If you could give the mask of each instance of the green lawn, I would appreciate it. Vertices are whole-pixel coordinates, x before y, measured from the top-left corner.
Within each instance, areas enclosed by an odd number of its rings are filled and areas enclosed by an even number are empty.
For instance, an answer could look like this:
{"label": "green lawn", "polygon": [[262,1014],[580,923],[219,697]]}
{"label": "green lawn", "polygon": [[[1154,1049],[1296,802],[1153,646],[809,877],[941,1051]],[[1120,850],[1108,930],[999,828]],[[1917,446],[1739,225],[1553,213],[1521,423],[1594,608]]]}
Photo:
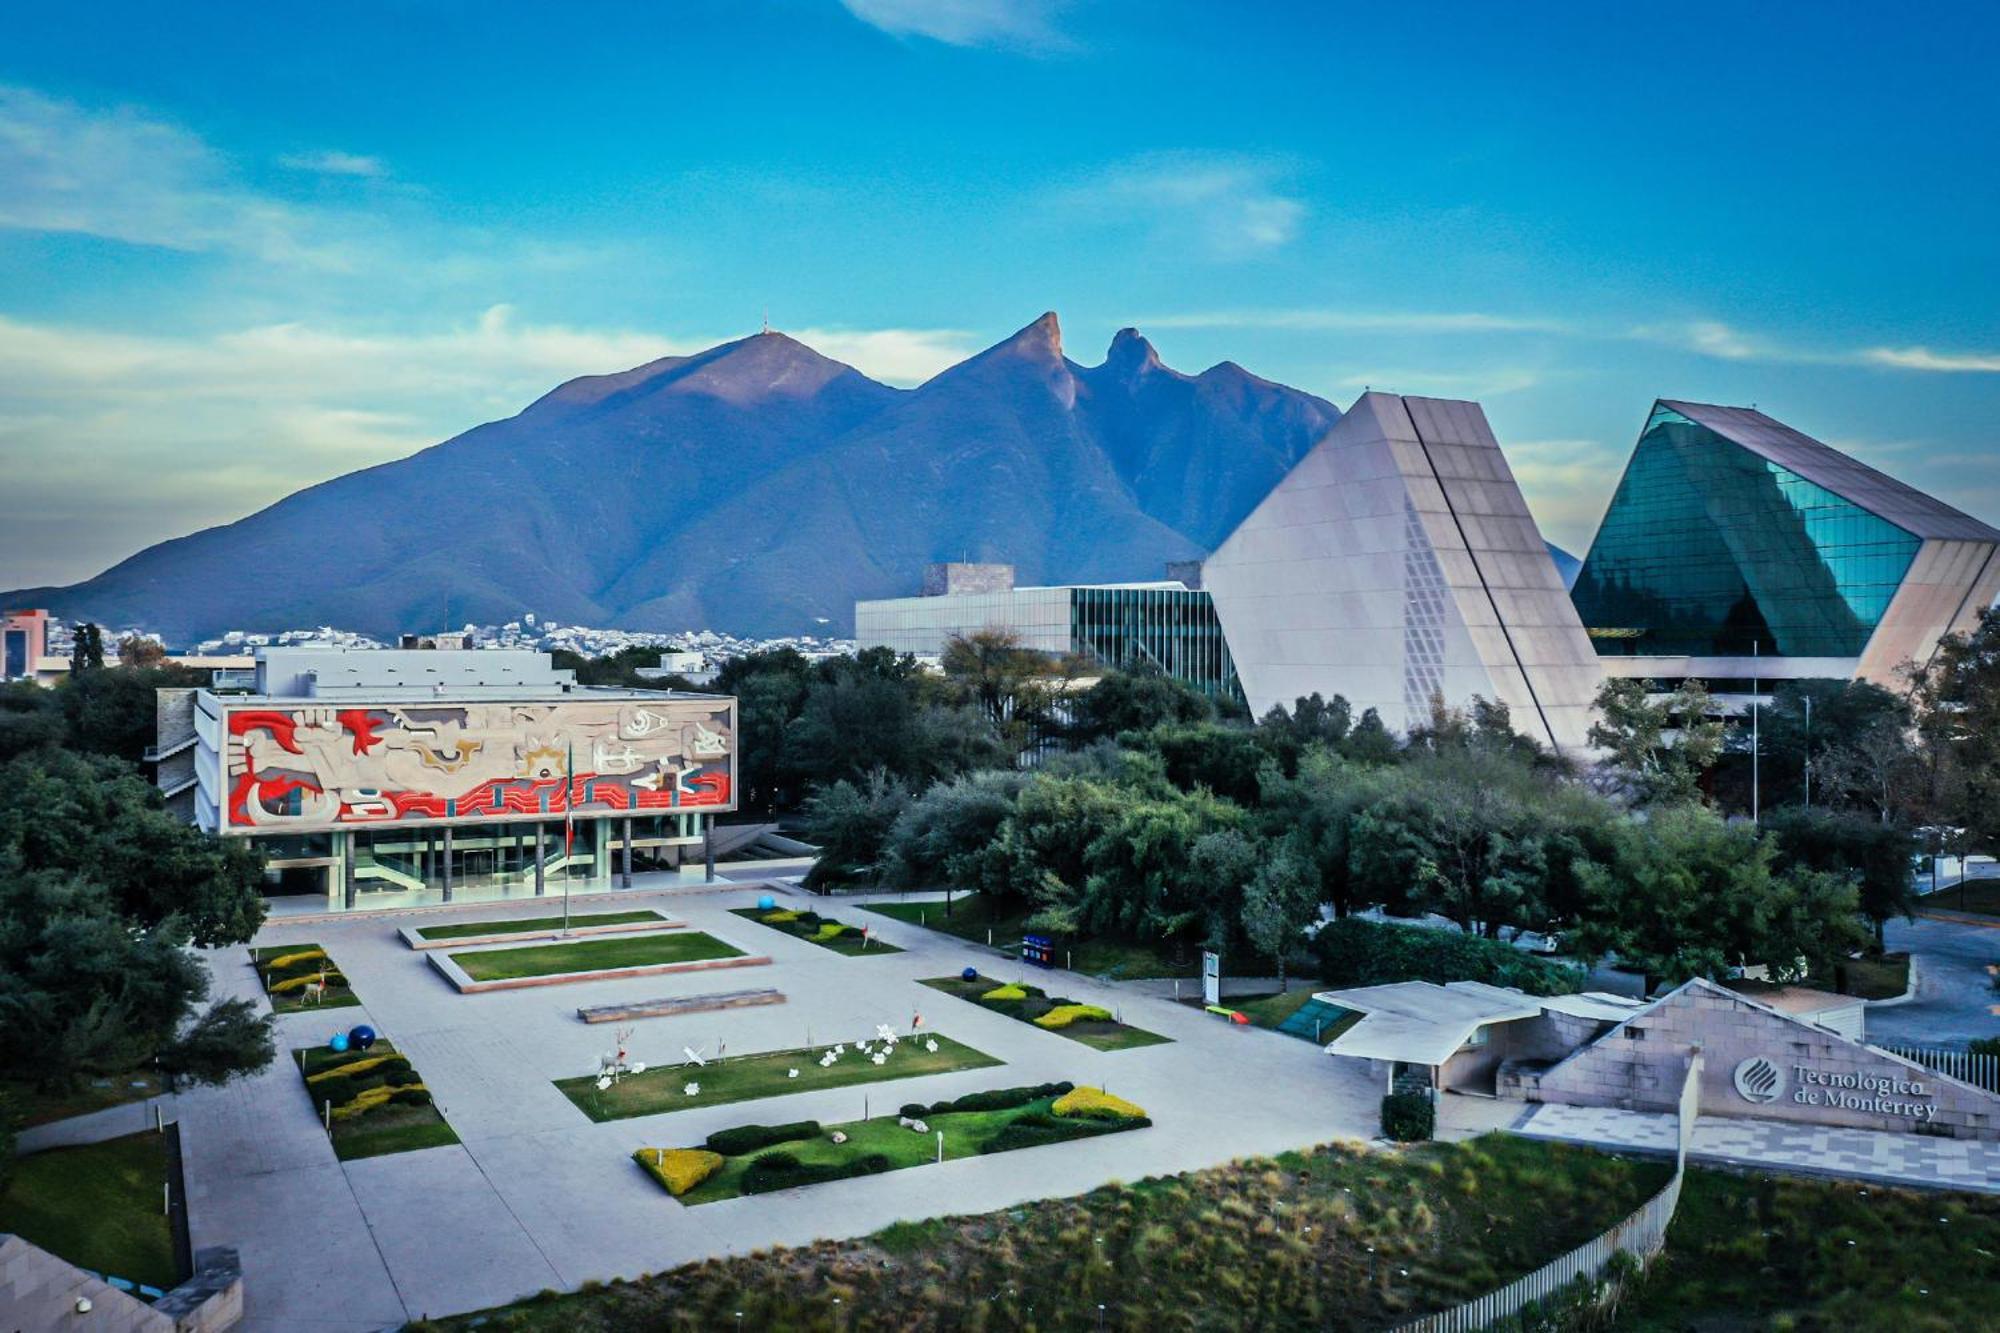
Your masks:
{"label": "green lawn", "polygon": [[[333,1146],[339,1160],[350,1160],[459,1143],[459,1139],[434,1104],[422,1106],[384,1105],[347,1120],[332,1121]],[[336,1053],[323,1045],[295,1050],[294,1058],[304,1078],[362,1056],[354,1051]],[[386,1039],[378,1039],[366,1056],[397,1054],[395,1046]],[[315,1114],[320,1114],[316,1099]]]}
{"label": "green lawn", "polygon": [[1677,1333],[1681,1330],[1905,1330],[1934,1333],[1994,1327],[2000,1290],[2000,1196],[1905,1191],[1851,1182],[1762,1178],[1695,1168],[1689,1172],[1663,1257],[1621,1304],[1616,1328],[1641,1333]]}
{"label": "green lawn", "polygon": [[[415,932],[425,940],[446,940],[489,935],[542,932],[563,929],[566,918],[558,915],[514,920],[486,920],[459,922],[420,928]],[[648,922],[663,922],[669,918],[654,909],[617,912],[575,913],[566,922],[572,929]]]}
{"label": "green lawn", "polygon": [[449,955],[474,981],[499,980],[687,962],[743,956],[744,951],[698,930],[650,935],[610,936],[556,943],[456,953]]}
{"label": "green lawn", "polygon": [[[556,1086],[593,1120],[601,1121],[827,1089],[1000,1065],[1002,1061],[937,1033],[903,1040],[884,1065],[876,1066],[851,1043],[829,1069],[818,1062],[832,1044],[733,1057],[701,1067],[660,1067],[624,1077],[604,1092],[598,1092],[594,1074],[556,1081]],[[699,1083],[700,1094],[689,1098],[683,1090],[689,1082]],[[940,1049],[934,1053],[923,1049],[926,1039],[935,1041]]]}
{"label": "green lawn", "polygon": [[[899,1124],[899,1117],[892,1115],[825,1126],[823,1133],[812,1138],[779,1144],[728,1158],[720,1172],[679,1198],[689,1206],[742,1196],[744,1174],[761,1153],[783,1150],[795,1156],[802,1165],[844,1165],[877,1153],[887,1158],[889,1171],[934,1164],[938,1158],[937,1132],[944,1135],[943,1158],[953,1160],[986,1154],[996,1133],[1025,1116],[1048,1116],[1055,1097],[1042,1097],[1017,1107],[988,1111],[948,1112],[922,1118],[927,1130],[921,1134]],[[1071,1120],[1076,1140],[1143,1127],[1137,1124]],[[835,1131],[847,1135],[846,1143],[835,1144],[829,1136]]]}
{"label": "green lawn", "polygon": [[[279,994],[267,994],[275,1014],[358,1006],[361,1002],[339,971],[337,963],[329,957],[323,961],[328,975],[324,999],[317,1003],[308,1003],[301,991]],[[282,975],[270,975],[265,965],[276,959],[313,950],[325,951],[316,942],[252,948],[251,953],[252,964],[268,986],[298,975],[300,968],[287,969]],[[318,973],[316,963],[312,969],[316,977]]]}
{"label": "green lawn", "polygon": [[91,1075],[78,1088],[55,1091],[46,1090],[30,1079],[0,1076],[0,1108],[11,1107],[19,1127],[34,1126],[148,1098],[162,1090],[164,1082],[156,1075],[142,1069],[111,1075]]}
{"label": "green lawn", "polygon": [[[1167,942],[1057,938],[1055,944],[1058,964],[1067,961],[1072,970],[1099,976],[1122,978],[1191,977],[1200,975],[1199,949]],[[1016,956],[1030,911],[992,907],[983,895],[975,893],[956,897],[948,914],[942,901],[903,902],[883,901],[864,904],[864,909],[981,944],[987,943],[990,929],[992,946]]]}
{"label": "green lawn", "polygon": [[840,934],[824,939],[818,937],[822,926],[843,924],[811,911],[798,913],[792,921],[767,921],[772,912],[753,907],[732,909],[734,915],[847,956],[897,954],[903,950],[880,940],[865,938],[857,928],[849,926]]}
{"label": "green lawn", "polygon": [[[1497,1134],[1467,1143],[1383,1153],[1333,1146],[1051,1198],[996,1212],[905,1221],[869,1236],[711,1259],[642,1279],[517,1305],[442,1322],[452,1329],[505,1327],[514,1333],[602,1333],[635,1329],[687,1333],[740,1326],[772,1333],[818,1333],[875,1326],[1015,1333],[1235,1332],[1246,1329],[1340,1333],[1382,1330],[1496,1289],[1594,1236],[1658,1190],[1668,1166]],[[1023,1156],[1019,1170],[1053,1195],[1065,1190],[1064,1165],[1091,1155],[1090,1147]],[[1991,1265],[1977,1281],[1988,1304],[1971,1308],[1958,1328],[1987,1327],[1992,1307]],[[951,1185],[940,1177],[927,1202],[931,1210],[951,1209]],[[1767,1325],[1717,1324],[1710,1328],[1769,1333]],[[1850,1323],[1842,1333],[1900,1325]],[[871,1323],[870,1310],[894,1313]]]}
{"label": "green lawn", "polygon": [[[1020,982],[1013,983],[1027,989],[1028,997],[1019,1001],[986,1001],[982,997],[1006,982],[982,974],[969,983],[957,976],[923,979],[920,984],[1029,1024],[1061,1003],[1070,1003],[1065,997],[1051,996],[1040,988]],[[1043,1029],[1103,1051],[1113,1051],[1169,1043],[1172,1039],[1116,1021],[1091,1019],[1076,1021],[1062,1027]]]}
{"label": "green lawn", "polygon": [[1878,957],[1844,960],[1836,965],[1836,983],[1841,993],[1872,1000],[1893,998],[1902,995],[1908,987],[1909,957],[1908,953],[1889,953]]}
{"label": "green lawn", "polygon": [[166,1290],[178,1284],[171,1230],[163,1209],[166,1172],[166,1141],[157,1133],[145,1132],[86,1146],[50,1149],[16,1159],[12,1181],[0,1203],[0,1231],[12,1232],[78,1266]]}

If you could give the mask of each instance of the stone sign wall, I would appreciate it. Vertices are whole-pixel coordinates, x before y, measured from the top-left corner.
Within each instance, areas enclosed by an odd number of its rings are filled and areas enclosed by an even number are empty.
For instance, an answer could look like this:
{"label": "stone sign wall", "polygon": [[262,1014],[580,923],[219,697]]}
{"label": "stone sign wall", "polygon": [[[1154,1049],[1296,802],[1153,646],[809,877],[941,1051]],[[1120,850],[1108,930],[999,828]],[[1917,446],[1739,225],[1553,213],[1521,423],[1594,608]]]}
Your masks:
{"label": "stone sign wall", "polygon": [[1699,1109],[1705,1115],[1753,1117],[1961,1138],[2000,1139],[2000,1097],[1770,1008],[1712,983],[1693,980],[1511,1092],[1536,1101],[1660,1111],[1673,1111],[1689,1052],[1698,1046],[1703,1054]]}

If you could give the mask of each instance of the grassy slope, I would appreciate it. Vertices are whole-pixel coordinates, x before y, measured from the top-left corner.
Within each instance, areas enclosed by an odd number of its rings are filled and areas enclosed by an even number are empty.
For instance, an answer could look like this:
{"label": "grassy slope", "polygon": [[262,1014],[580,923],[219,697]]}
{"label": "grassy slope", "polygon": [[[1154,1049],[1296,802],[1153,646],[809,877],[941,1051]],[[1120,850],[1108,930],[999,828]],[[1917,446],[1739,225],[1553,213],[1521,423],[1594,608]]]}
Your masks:
{"label": "grassy slope", "polygon": [[[877,1066],[848,1043],[846,1053],[829,1069],[817,1063],[828,1045],[735,1057],[700,1068],[660,1068],[624,1078],[603,1093],[596,1091],[594,1075],[556,1081],[556,1086],[593,1120],[601,1121],[775,1096],[1000,1065],[1000,1060],[942,1035],[931,1033],[940,1048],[935,1054],[924,1050],[922,1037],[903,1041],[884,1065]],[[695,1081],[702,1091],[695,1097],[685,1096],[684,1086]],[[796,1080],[787,1076],[793,1067],[799,1071]]]}
{"label": "grassy slope", "polygon": [[[1014,1330],[1343,1330],[1379,1329],[1492,1289],[1580,1243],[1636,1207],[1665,1181],[1666,1166],[1496,1135],[1469,1144],[1435,1145],[1403,1155],[1328,1148],[1103,1189],[984,1215],[897,1224],[871,1237],[711,1261],[633,1283],[522,1305],[485,1327],[558,1333],[729,1328],[743,1311],[742,1327],[779,1332],[868,1327],[863,1311],[893,1311],[885,1326],[991,1333]],[[1020,1168],[1060,1190],[1062,1153],[1026,1154]]]}
{"label": "grassy slope", "polygon": [[1790,1329],[1861,1333],[1862,1329],[1922,1333],[1994,1327],[2000,1292],[2000,1196],[1911,1192],[1849,1182],[1760,1178],[1699,1169],[1690,1172],[1663,1257],[1622,1304],[1616,1328],[1647,1333]]}
{"label": "grassy slope", "polygon": [[[333,1143],[338,1159],[349,1160],[459,1143],[459,1139],[434,1104],[418,1107],[384,1105],[350,1120],[333,1122]],[[358,1057],[354,1051],[335,1053],[323,1045],[296,1050],[295,1057],[304,1078]],[[365,1055],[398,1053],[392,1042],[380,1038]]]}
{"label": "grassy slope", "polygon": [[[846,956],[887,955],[903,952],[899,948],[879,939],[867,941],[851,936],[841,936],[827,942],[814,938],[813,934],[817,927],[795,930],[792,923],[765,923],[762,918],[769,913],[760,908],[732,909],[732,914],[756,923],[763,928],[775,930]],[[832,922],[833,918],[821,916],[821,923]]]}
{"label": "grassy slope", "polygon": [[19,1127],[34,1126],[144,1099],[162,1091],[163,1083],[159,1076],[144,1070],[133,1070],[112,1075],[88,1076],[82,1087],[52,1092],[39,1087],[32,1079],[0,1076],[0,1107],[12,1107]]}
{"label": "grassy slope", "polygon": [[[1017,954],[1029,911],[993,908],[981,894],[958,896],[947,915],[943,901],[907,902],[885,901],[866,904],[864,909],[984,945],[991,929],[993,947]],[[1095,975],[1113,975],[1121,978],[1199,976],[1199,952],[1191,948],[1177,951],[1173,944],[1110,940],[1058,941],[1058,962],[1066,951],[1071,954],[1074,970]]]}
{"label": "grassy slope", "polygon": [[[936,1133],[944,1133],[944,1156],[947,1161],[980,1155],[983,1147],[1001,1128],[1028,1113],[1048,1113],[1055,1099],[1050,1097],[1005,1110],[946,1113],[924,1119],[927,1133],[919,1134],[899,1124],[895,1115],[826,1126],[828,1134],[837,1130],[849,1136],[846,1143],[836,1144],[827,1136],[782,1144],[728,1159],[719,1173],[680,1198],[683,1204],[694,1205],[740,1196],[740,1182],[751,1162],[765,1151],[788,1151],[805,1165],[841,1164],[878,1153],[888,1158],[890,1171],[936,1163],[938,1147]],[[1087,1127],[1079,1126],[1083,1136],[1090,1136]],[[1098,1132],[1126,1132],[1118,1129]]]}
{"label": "grassy slope", "polygon": [[[557,930],[563,928],[566,919],[557,915],[513,920],[489,920],[458,922],[421,928],[416,933],[426,940],[446,940],[475,936]],[[667,919],[663,914],[649,909],[619,912],[597,913],[573,913],[567,922],[572,928],[593,927],[644,922],[659,922]]]}
{"label": "grassy slope", "polygon": [[667,934],[599,937],[563,943],[535,945],[451,954],[452,959],[475,980],[508,979],[648,965],[676,963],[741,956],[743,951],[701,931],[683,931]]}
{"label": "grassy slope", "polygon": [[164,1289],[176,1286],[172,1234],[162,1206],[167,1157],[163,1138],[149,1132],[80,1147],[51,1149],[18,1159],[15,1176],[0,1206],[0,1230],[14,1233],[79,1266]]}
{"label": "grassy slope", "polygon": [[[1113,1051],[1169,1043],[1172,1039],[1132,1026],[1107,1020],[1082,1020],[1061,1028],[1042,1029],[1103,1051]],[[1004,983],[983,975],[969,984],[957,976],[923,979],[920,984],[972,1003],[980,1003],[980,996]],[[1052,997],[1032,995],[1026,1000],[1004,1006],[980,1004],[982,1008],[1030,1023],[1037,1017],[1054,1007],[1049,1001]]]}

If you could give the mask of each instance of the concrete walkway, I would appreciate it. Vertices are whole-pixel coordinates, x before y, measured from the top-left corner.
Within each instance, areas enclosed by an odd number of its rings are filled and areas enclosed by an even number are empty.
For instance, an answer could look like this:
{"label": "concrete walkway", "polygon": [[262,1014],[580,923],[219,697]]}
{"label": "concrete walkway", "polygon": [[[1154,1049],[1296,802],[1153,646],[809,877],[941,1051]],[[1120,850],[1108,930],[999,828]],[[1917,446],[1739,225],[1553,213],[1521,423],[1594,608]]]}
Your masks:
{"label": "concrete walkway", "polygon": [[[1697,1122],[1690,1155],[1697,1160],[1789,1173],[1877,1181],[1918,1188],[2000,1192],[2000,1143],[1851,1129],[1820,1128],[1774,1121],[1704,1116]],[[1672,1154],[1678,1141],[1675,1115],[1542,1103],[1513,1128],[1523,1136],[1572,1142],[1614,1150]]]}
{"label": "concrete walkway", "polygon": [[[1010,978],[1018,970],[987,952],[880,916],[867,919],[904,953],[848,958],[727,913],[769,889],[750,885],[717,893],[620,893],[615,901],[669,906],[674,917],[775,959],[758,977],[786,993],[787,1004],[636,1022],[632,1056],[656,1065],[680,1063],[683,1045],[745,1053],[870,1035],[879,1022],[905,1027],[921,1011],[926,1024],[1005,1061],[1005,1066],[592,1124],[550,1081],[592,1071],[615,1037],[577,1021],[577,1006],[731,988],[741,981],[695,974],[460,996],[395,935],[408,917],[272,922],[258,944],[322,943],[349,978],[364,1007],[280,1016],[280,1047],[309,1046],[356,1022],[370,1022],[410,1056],[462,1144],[345,1163],[336,1160],[289,1059],[252,1079],[176,1099],[187,1151],[194,1245],[235,1245],[245,1263],[249,1329],[360,1330],[499,1304],[548,1288],[640,1275],[712,1256],[866,1233],[900,1219],[995,1208],[1376,1131],[1379,1090],[1352,1065],[1284,1035],[1230,1026],[1183,1004],[1069,974],[1032,978],[1174,1039],[1171,1044],[1105,1053],[915,984],[969,965]],[[1153,1128],[1089,1143],[1056,1145],[692,1208],[676,1204],[629,1160],[635,1147],[693,1144],[720,1127],[815,1118],[830,1123],[980,1089],[1063,1079],[1101,1085],[1148,1108]],[[219,994],[257,994],[244,948],[211,954]],[[532,901],[456,908],[452,920],[546,914],[549,905]],[[858,905],[813,899],[809,905],[857,921]]]}

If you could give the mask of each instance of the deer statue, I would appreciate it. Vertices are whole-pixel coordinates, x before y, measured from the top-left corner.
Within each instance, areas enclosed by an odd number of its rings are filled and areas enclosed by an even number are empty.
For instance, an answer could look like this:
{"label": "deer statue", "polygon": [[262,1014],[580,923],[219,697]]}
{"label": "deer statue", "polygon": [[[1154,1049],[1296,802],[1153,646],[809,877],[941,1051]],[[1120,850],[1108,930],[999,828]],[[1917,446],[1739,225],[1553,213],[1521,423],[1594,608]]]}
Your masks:
{"label": "deer statue", "polygon": [[315,980],[306,984],[302,989],[302,1004],[318,1005],[324,1002],[327,988],[327,975],[324,969],[321,969]]}

